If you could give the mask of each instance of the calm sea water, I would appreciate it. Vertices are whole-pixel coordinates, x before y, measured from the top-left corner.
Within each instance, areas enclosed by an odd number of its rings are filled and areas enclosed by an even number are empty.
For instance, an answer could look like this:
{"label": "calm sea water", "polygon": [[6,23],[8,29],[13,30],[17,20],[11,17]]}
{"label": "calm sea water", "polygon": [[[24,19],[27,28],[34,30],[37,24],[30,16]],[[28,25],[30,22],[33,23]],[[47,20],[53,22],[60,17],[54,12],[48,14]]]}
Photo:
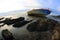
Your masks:
{"label": "calm sea water", "polygon": [[[9,26],[7,25],[0,27],[0,38],[3,38],[1,34],[1,31],[5,29],[7,29],[13,34],[15,38],[19,39],[19,38],[24,36],[25,35],[29,35],[30,31],[29,33],[28,30],[26,28],[28,24],[25,25],[19,28],[15,28],[11,25]],[[21,17],[25,17],[25,20],[29,20],[34,19],[33,17],[29,17],[28,18],[27,13],[23,12],[24,13],[18,13],[6,16],[3,16],[7,18],[8,17],[17,18],[21,16]],[[54,18],[50,16],[47,18],[55,20],[60,22],[60,19]]]}
{"label": "calm sea water", "polygon": [[[27,24],[23,26],[18,28],[14,28],[11,24],[10,26],[7,25],[0,27],[0,38],[3,38],[1,34],[1,31],[5,29],[7,29],[13,34],[15,38],[19,39],[19,37],[22,37],[24,35],[28,35],[29,33],[27,29],[26,28],[28,24]],[[25,12],[21,13],[18,13],[6,16],[1,16],[3,17],[7,17],[5,18],[9,17],[7,18],[12,17],[12,19],[15,18],[21,17],[25,17],[25,20],[30,20],[35,18],[29,17],[28,18],[27,13],[23,13]]]}

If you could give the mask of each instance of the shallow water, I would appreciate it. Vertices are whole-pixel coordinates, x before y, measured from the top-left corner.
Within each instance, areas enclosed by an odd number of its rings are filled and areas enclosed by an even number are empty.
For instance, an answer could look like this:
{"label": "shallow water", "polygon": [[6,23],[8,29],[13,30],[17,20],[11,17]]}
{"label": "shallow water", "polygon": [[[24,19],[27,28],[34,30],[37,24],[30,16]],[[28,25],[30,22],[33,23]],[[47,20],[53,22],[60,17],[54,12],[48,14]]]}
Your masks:
{"label": "shallow water", "polygon": [[[1,34],[1,31],[5,29],[7,29],[13,34],[16,39],[20,40],[20,37],[23,37],[27,35],[27,36],[31,33],[29,32],[28,31],[26,28],[28,24],[25,25],[21,27],[17,28],[16,28],[11,25],[10,26],[6,25],[2,27],[0,27],[0,39],[3,38]],[[36,19],[32,17],[28,17],[27,14],[28,13],[17,13],[19,14],[8,15],[10,16],[5,16],[7,19],[7,17],[10,18],[8,17],[16,18],[21,17],[19,16],[24,17],[25,17],[25,21],[26,20]],[[55,20],[60,22],[59,19],[48,16],[50,17],[47,18]]]}
{"label": "shallow water", "polygon": [[[28,35],[29,33],[26,28],[28,24],[25,25],[21,27],[17,28],[16,28],[11,25],[10,26],[6,25],[5,25],[1,27],[0,28],[0,39],[3,38],[1,34],[1,31],[5,29],[8,29],[14,36],[14,37],[18,39],[24,35]],[[7,19],[7,17],[10,18],[8,17],[12,16],[12,18],[17,18],[21,16],[21,17],[25,17],[25,20],[29,20],[34,19],[32,17],[28,17],[26,13],[19,13],[15,15],[13,14],[14,15],[5,16]]]}

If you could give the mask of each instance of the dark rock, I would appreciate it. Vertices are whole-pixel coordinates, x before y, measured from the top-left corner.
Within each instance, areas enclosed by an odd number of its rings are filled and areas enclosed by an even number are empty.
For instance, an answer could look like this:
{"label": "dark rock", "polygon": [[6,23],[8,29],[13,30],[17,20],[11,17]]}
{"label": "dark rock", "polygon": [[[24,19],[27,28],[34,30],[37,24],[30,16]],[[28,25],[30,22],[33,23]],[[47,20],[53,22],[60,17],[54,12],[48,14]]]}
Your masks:
{"label": "dark rock", "polygon": [[28,23],[32,21],[33,20],[28,21],[24,20],[22,21],[20,21],[13,24],[13,27],[21,27]]}
{"label": "dark rock", "polygon": [[39,23],[39,20],[36,20],[38,21],[32,22],[32,23],[28,25],[27,30],[31,32],[37,31],[36,30],[36,28]]}
{"label": "dark rock", "polygon": [[13,40],[14,38],[12,33],[6,29],[4,30],[2,30],[2,36],[4,39],[5,40]]}
{"label": "dark rock", "polygon": [[20,17],[16,19],[6,19],[5,24],[10,25],[15,23],[16,22],[24,20],[24,17]]}
{"label": "dark rock", "polygon": [[4,19],[4,17],[2,18],[0,18],[0,20]]}
{"label": "dark rock", "polygon": [[38,32],[43,32],[47,31],[54,30],[54,28],[57,23],[56,21],[45,18],[43,19],[42,17],[39,22],[37,21],[32,23],[28,25],[27,30],[31,32],[37,31]]}
{"label": "dark rock", "polygon": [[48,9],[34,9],[30,11],[28,11],[28,15],[33,16],[37,16],[35,17],[40,16],[42,16],[40,17],[45,16],[51,13],[52,12]]}
{"label": "dark rock", "polygon": [[21,17],[14,19],[6,18],[5,20],[1,21],[0,22],[0,23],[4,23],[3,26],[6,24],[9,25],[13,24],[17,22],[22,21],[26,18],[23,17]]}

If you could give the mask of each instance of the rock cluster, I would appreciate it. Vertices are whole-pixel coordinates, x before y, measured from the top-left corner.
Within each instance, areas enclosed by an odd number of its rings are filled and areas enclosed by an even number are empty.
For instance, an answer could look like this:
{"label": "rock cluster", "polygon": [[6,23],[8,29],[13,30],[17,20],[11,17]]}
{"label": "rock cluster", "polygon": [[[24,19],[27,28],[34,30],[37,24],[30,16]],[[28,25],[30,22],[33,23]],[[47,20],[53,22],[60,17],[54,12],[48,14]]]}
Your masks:
{"label": "rock cluster", "polygon": [[[11,25],[17,22],[25,20],[25,18],[24,17],[20,17],[15,19],[8,18],[4,19],[6,20],[0,21],[0,25],[2,22],[3,24],[1,25],[0,26],[0,27],[5,25],[5,24],[10,25]],[[1,19],[3,19],[2,17]]]}
{"label": "rock cluster", "polygon": [[12,33],[7,29],[3,30],[2,29],[1,35],[2,33],[2,37],[5,39],[3,40],[13,40],[14,38]]}

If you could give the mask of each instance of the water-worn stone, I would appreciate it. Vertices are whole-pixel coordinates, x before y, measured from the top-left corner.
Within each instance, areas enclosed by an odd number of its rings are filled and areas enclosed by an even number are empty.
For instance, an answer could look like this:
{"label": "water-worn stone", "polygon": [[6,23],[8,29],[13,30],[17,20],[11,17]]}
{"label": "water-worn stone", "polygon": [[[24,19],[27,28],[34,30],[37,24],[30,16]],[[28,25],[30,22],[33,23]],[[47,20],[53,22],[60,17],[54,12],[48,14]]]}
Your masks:
{"label": "water-worn stone", "polygon": [[21,27],[28,23],[32,21],[33,20],[26,21],[28,20],[22,20],[24,21],[20,21],[13,24],[13,27]]}
{"label": "water-worn stone", "polygon": [[10,25],[11,25],[17,22],[22,21],[26,18],[22,17],[21,17],[14,19],[8,18],[4,19],[6,20],[0,21],[0,23],[5,23],[1,25],[0,26],[4,26],[5,24]]}
{"label": "water-worn stone", "polygon": [[53,30],[55,25],[56,25],[57,22],[56,21],[45,18],[40,18],[39,20],[41,21],[32,22],[32,23],[28,25],[27,29],[30,31],[34,31],[32,30],[39,32],[48,31],[49,30]]}
{"label": "water-worn stone", "polygon": [[14,38],[12,33],[6,29],[4,30],[2,30],[2,36],[4,39],[5,40],[13,40]]}

